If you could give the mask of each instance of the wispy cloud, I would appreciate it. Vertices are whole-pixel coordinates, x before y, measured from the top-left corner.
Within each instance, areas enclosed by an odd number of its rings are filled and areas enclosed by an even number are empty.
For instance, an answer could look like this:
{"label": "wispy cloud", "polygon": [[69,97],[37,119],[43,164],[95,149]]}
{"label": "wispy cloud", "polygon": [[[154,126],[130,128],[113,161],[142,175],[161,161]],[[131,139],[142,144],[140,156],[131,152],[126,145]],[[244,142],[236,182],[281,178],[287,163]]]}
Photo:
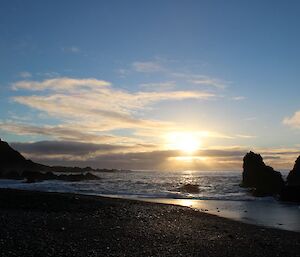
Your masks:
{"label": "wispy cloud", "polygon": [[29,78],[33,77],[31,76],[33,75],[29,72],[27,71],[23,71],[21,72],[17,75],[20,75],[18,76],[24,79]]}
{"label": "wispy cloud", "polygon": [[295,112],[291,117],[286,117],[283,121],[284,124],[290,126],[292,128],[300,129],[300,111]]}
{"label": "wispy cloud", "polygon": [[[147,61],[136,61],[132,63],[131,68],[127,69],[122,68],[118,70],[119,74],[123,76],[127,75],[131,72],[147,73],[148,76],[154,73],[160,73],[160,75],[166,78],[179,85],[183,83],[186,85],[195,85],[214,88],[217,89],[226,89],[231,82],[229,81],[222,80],[218,78],[197,73],[188,71],[180,72],[175,68],[170,67],[170,61],[164,59],[158,58],[153,59],[155,60]],[[238,97],[234,100],[242,100],[242,97]]]}
{"label": "wispy cloud", "polygon": [[46,72],[41,72],[37,73],[38,76],[43,77],[49,78],[53,78],[57,77],[56,78],[60,76],[61,75],[57,72],[53,71],[48,71]]}
{"label": "wispy cloud", "polygon": [[251,135],[241,134],[237,134],[236,137],[240,138],[249,139],[255,138],[258,136]]}
{"label": "wispy cloud", "polygon": [[[198,91],[145,91],[129,92],[112,87],[110,83],[106,81],[91,78],[87,79],[78,79],[66,78],[58,78],[41,81],[20,81],[12,85],[13,89],[22,93],[25,89],[26,94],[13,97],[13,101],[40,111],[43,113],[61,120],[61,124],[56,126],[42,126],[38,127],[30,125],[26,126],[18,124],[2,124],[2,129],[13,131],[16,133],[27,133],[45,135],[65,140],[90,141],[94,140],[98,141],[103,139],[97,134],[107,131],[112,131],[117,129],[150,130],[155,130],[159,127],[161,131],[174,129],[175,125],[171,122],[141,118],[139,114],[150,106],[162,101],[179,101],[187,99],[191,99],[206,100],[214,97],[214,94]],[[37,95],[28,95],[30,91],[40,93]]]}
{"label": "wispy cloud", "polygon": [[138,72],[146,73],[150,73],[157,72],[165,71],[165,69],[160,63],[152,61],[145,62],[137,61],[132,64],[133,69]]}
{"label": "wispy cloud", "polygon": [[230,98],[235,101],[241,101],[246,99],[246,97],[242,96],[237,96]]}
{"label": "wispy cloud", "polygon": [[33,91],[42,91],[47,90],[56,91],[68,91],[76,89],[92,89],[96,87],[110,86],[110,83],[106,81],[94,79],[90,78],[91,79],[75,79],[66,77],[62,77],[60,78],[49,79],[42,81],[20,81],[13,84],[12,87],[13,90],[23,89]]}
{"label": "wispy cloud", "polygon": [[172,71],[171,75],[176,78],[184,79],[188,82],[195,85],[201,85],[214,87],[220,89],[225,89],[230,82],[221,80],[217,78],[210,77],[205,75],[192,73],[185,73],[179,72],[181,73],[173,72]]}
{"label": "wispy cloud", "polygon": [[226,87],[224,83],[218,80],[210,78],[204,76],[202,77],[201,77],[189,80],[192,84],[199,85],[203,85],[212,86],[217,88],[224,89]]}
{"label": "wispy cloud", "polygon": [[101,143],[109,142],[120,141],[120,138],[116,139],[113,135],[99,135],[79,130],[78,128],[72,128],[72,126],[64,125],[51,126],[47,125],[43,126],[30,125],[22,123],[10,122],[0,122],[0,129],[7,131],[12,132],[18,135],[39,135],[48,136],[62,140],[73,140],[81,142],[103,142]]}
{"label": "wispy cloud", "polygon": [[[63,110],[67,111],[67,114],[73,114],[68,112],[69,108],[77,110],[81,109],[82,111],[90,114],[104,111],[108,113],[118,111],[123,114],[142,108],[145,106],[156,102],[173,100],[196,99],[208,99],[214,97],[214,94],[201,91],[187,91],[145,92],[141,91],[132,93],[116,89],[110,86],[110,83],[105,81],[93,79],[83,79],[60,78],[56,79],[45,80],[40,82],[36,81],[23,81],[15,83],[12,87],[14,90],[23,89],[31,91],[48,91],[46,95],[20,96],[14,97],[13,99],[18,102],[51,113],[52,111],[57,109],[57,113],[63,113]],[[80,107],[77,105],[80,101]]]}
{"label": "wispy cloud", "polygon": [[139,85],[141,88],[146,90],[153,91],[168,91],[174,89],[176,85],[176,82],[174,81],[166,81],[168,82],[150,83],[143,83]]}
{"label": "wispy cloud", "polygon": [[246,121],[252,121],[257,120],[257,117],[247,117],[243,119]]}
{"label": "wispy cloud", "polygon": [[63,47],[61,48],[63,52],[75,53],[79,53],[80,52],[80,48],[76,46],[70,46],[68,47]]}

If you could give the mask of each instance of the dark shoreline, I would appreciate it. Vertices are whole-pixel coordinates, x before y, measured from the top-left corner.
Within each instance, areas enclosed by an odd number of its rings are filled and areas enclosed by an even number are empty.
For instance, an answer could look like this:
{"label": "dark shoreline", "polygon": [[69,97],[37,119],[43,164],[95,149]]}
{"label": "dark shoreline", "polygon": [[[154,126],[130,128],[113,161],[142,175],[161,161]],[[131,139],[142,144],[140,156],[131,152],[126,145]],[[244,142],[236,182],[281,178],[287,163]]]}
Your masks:
{"label": "dark shoreline", "polygon": [[88,196],[66,193],[52,193],[28,191],[5,189],[0,189],[0,256],[6,257],[13,256],[240,256],[300,256],[300,233],[261,227],[254,225],[245,224],[179,206],[143,202],[132,200],[116,199],[94,196]]}

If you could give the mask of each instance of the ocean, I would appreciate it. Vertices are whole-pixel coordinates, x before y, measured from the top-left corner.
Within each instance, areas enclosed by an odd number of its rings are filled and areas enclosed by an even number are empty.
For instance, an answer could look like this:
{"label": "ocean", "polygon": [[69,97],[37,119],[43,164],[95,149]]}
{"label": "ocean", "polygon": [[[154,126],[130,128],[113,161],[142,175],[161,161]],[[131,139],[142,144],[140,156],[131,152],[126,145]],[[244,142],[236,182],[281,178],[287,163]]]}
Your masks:
{"label": "ocean", "polygon": [[[239,187],[242,177],[242,172],[232,171],[174,171],[170,172],[162,171],[119,171],[117,172],[102,172],[94,173],[102,179],[93,181],[70,182],[62,181],[46,181],[34,183],[25,183],[19,180],[0,180],[0,187],[4,188],[8,188],[54,192],[69,192],[81,194],[96,195],[132,199],[159,203],[178,204],[223,217],[232,219],[247,223],[300,232],[300,204],[280,202],[272,197],[253,197],[248,189]],[[180,187],[187,184],[197,184],[199,187],[199,193],[188,193],[180,191]]]}

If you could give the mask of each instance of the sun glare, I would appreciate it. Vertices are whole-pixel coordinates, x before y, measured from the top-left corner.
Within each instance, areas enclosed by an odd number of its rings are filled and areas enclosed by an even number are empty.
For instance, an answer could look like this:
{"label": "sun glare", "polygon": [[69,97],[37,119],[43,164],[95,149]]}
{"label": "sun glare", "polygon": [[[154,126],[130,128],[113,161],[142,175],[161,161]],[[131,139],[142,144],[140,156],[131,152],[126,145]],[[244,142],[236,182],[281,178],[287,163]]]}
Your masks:
{"label": "sun glare", "polygon": [[186,153],[192,154],[193,153],[201,147],[201,142],[200,137],[192,133],[184,132],[178,132],[176,133],[171,133],[167,135],[168,147],[172,149],[180,150]]}

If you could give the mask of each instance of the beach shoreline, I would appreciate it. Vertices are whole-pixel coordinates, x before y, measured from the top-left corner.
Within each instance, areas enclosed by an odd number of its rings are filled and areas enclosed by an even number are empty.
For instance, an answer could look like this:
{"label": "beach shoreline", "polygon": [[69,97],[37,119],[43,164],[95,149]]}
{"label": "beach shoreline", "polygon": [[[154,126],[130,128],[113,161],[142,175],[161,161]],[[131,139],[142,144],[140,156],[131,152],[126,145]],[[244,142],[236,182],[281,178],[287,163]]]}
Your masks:
{"label": "beach shoreline", "polygon": [[174,205],[151,203],[140,201],[74,194],[15,190],[11,189],[0,189],[0,218],[1,223],[0,238],[1,256],[140,256],[294,256],[300,256],[300,233],[268,228],[242,223],[202,212],[196,211],[191,208]]}
{"label": "beach shoreline", "polygon": [[281,202],[274,199],[273,201],[268,201],[263,199],[259,201],[249,200],[244,201],[238,200],[209,200],[187,199],[171,199],[157,198],[155,199],[149,198],[137,199],[138,200],[155,203],[172,204],[189,207],[197,211],[205,212],[209,214],[249,224],[252,224],[265,227],[292,231],[300,233],[300,226],[299,222],[300,212],[300,208],[298,204],[292,203]]}
{"label": "beach shoreline", "polygon": [[[117,179],[109,177],[95,183],[90,181],[86,182],[73,182],[49,181],[33,183],[24,183],[24,181],[12,180],[0,180],[0,188],[7,188],[34,191],[70,193],[118,198],[169,204],[174,204],[182,206],[187,206],[197,210],[203,211],[212,214],[246,223],[292,231],[300,232],[300,221],[299,223],[300,211],[299,204],[280,201],[272,197],[267,197],[255,198],[246,192],[238,193],[240,197],[231,197],[225,191],[223,196],[212,194],[202,195],[189,194],[177,192],[171,188],[167,191],[157,184],[147,183],[149,191],[143,191],[143,187],[139,187],[140,176],[134,179],[137,181],[131,181],[130,186],[122,187],[122,182],[112,183]],[[129,178],[123,179],[123,185],[129,181]],[[176,184],[176,180],[172,182]]]}

